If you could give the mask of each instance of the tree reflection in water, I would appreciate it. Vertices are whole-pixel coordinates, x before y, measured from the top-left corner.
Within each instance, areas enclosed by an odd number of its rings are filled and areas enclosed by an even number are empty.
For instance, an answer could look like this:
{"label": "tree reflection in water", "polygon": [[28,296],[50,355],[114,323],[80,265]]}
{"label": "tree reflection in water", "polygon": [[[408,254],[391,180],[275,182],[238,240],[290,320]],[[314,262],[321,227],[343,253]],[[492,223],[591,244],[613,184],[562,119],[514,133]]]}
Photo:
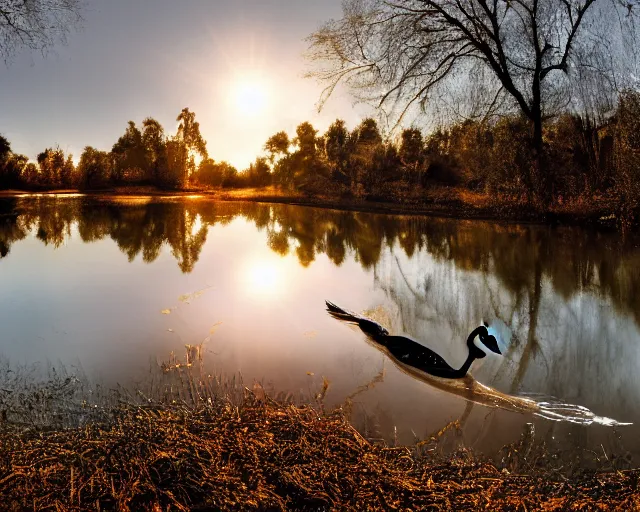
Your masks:
{"label": "tree reflection in water", "polygon": [[455,359],[468,329],[482,318],[502,324],[510,339],[505,358],[480,369],[481,380],[512,394],[527,389],[602,406],[598,413],[633,422],[634,418],[618,416],[636,397],[640,384],[634,367],[640,359],[638,329],[640,318],[640,250],[619,235],[571,228],[554,228],[405,216],[392,216],[262,203],[216,202],[208,200],[130,198],[110,199],[27,197],[0,200],[0,258],[10,257],[12,245],[32,235],[47,245],[58,247],[76,231],[85,243],[111,238],[130,261],[140,255],[147,264],[155,261],[166,244],[184,274],[192,271],[206,241],[209,228],[243,218],[264,233],[269,248],[280,255],[294,253],[301,265],[307,267],[321,254],[339,267],[351,256],[365,269],[372,269],[376,286],[384,291],[393,315],[394,329],[424,340],[424,333],[433,333]]}

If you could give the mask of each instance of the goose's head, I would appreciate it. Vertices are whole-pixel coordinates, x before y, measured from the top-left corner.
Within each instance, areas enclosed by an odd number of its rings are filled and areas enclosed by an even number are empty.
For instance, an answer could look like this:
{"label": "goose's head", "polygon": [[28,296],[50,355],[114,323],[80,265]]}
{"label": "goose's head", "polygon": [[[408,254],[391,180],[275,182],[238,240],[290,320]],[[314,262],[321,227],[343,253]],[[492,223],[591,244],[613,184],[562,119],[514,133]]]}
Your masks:
{"label": "goose's head", "polygon": [[479,359],[486,357],[487,353],[487,349],[501,356],[501,353],[496,338],[488,333],[487,326],[486,324],[475,329],[469,336],[468,341],[469,348],[475,357]]}

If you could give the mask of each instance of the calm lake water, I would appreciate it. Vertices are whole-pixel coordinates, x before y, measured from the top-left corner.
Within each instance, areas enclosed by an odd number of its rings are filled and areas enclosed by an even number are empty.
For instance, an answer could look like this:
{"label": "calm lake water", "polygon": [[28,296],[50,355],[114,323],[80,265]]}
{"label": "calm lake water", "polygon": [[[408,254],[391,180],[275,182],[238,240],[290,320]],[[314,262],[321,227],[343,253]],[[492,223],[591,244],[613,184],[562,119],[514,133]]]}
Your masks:
{"label": "calm lake water", "polygon": [[[230,375],[240,372],[246,385],[260,380],[266,388],[309,396],[319,389],[324,375],[330,382],[326,403],[339,404],[354,392],[353,422],[383,437],[406,442],[425,437],[459,419],[464,443],[487,453],[519,438],[528,422],[534,423],[536,436],[602,454],[628,449],[636,461],[640,451],[640,250],[633,240],[623,240],[619,234],[560,228],[349,212],[271,204],[214,202],[205,198],[102,198],[42,197],[0,198],[0,355],[16,365],[51,362],[79,368],[90,378],[108,385],[143,381],[151,363],[167,361],[170,353],[183,354],[185,345],[203,342],[206,370]],[[552,397],[633,426],[580,425],[497,408],[468,390],[426,382],[404,373],[357,330],[332,319],[324,309],[325,298],[357,312],[367,311],[394,332],[411,336],[439,353],[454,366],[461,365],[467,354],[465,342],[468,333],[486,319],[499,338],[505,357],[491,355],[473,364],[471,371],[477,382],[508,395],[536,394],[538,403]],[[383,377],[363,392],[363,388],[383,372]]]}

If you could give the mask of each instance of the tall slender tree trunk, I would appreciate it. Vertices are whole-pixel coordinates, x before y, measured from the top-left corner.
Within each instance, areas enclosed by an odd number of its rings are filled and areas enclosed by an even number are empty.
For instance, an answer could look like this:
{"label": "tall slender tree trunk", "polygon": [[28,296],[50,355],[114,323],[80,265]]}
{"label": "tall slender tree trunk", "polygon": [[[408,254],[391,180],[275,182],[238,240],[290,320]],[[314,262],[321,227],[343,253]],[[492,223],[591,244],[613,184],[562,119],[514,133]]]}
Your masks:
{"label": "tall slender tree trunk", "polygon": [[[542,104],[541,85],[542,53],[538,44],[536,44],[536,67],[533,80],[532,89],[533,99],[530,110],[530,117],[533,127],[532,141],[533,151],[533,158],[530,184],[533,188],[532,193],[533,198],[537,206],[548,204],[550,195],[549,182],[543,158]],[[537,33],[537,28],[534,26]]]}
{"label": "tall slender tree trunk", "polygon": [[544,163],[542,124],[542,116],[539,106],[533,113],[534,117],[533,122],[533,159],[532,178],[531,183],[533,187],[533,196],[537,204],[546,204],[550,195],[548,190],[549,182]]}

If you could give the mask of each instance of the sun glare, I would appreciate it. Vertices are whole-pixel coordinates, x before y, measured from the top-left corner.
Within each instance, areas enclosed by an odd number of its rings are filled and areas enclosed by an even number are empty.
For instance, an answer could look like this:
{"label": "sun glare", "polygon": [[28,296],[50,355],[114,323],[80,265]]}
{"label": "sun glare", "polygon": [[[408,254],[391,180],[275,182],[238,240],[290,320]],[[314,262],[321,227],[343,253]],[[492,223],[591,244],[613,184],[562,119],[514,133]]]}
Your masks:
{"label": "sun glare", "polygon": [[265,296],[271,297],[280,293],[285,285],[285,277],[284,266],[280,260],[268,258],[268,259],[253,260],[247,263],[243,272],[244,282],[247,291],[252,295]]}
{"label": "sun glare", "polygon": [[268,104],[268,91],[265,83],[256,78],[251,79],[245,79],[236,83],[233,87],[232,93],[233,99],[233,104],[237,112],[244,116],[251,117],[255,117],[264,113]]}

